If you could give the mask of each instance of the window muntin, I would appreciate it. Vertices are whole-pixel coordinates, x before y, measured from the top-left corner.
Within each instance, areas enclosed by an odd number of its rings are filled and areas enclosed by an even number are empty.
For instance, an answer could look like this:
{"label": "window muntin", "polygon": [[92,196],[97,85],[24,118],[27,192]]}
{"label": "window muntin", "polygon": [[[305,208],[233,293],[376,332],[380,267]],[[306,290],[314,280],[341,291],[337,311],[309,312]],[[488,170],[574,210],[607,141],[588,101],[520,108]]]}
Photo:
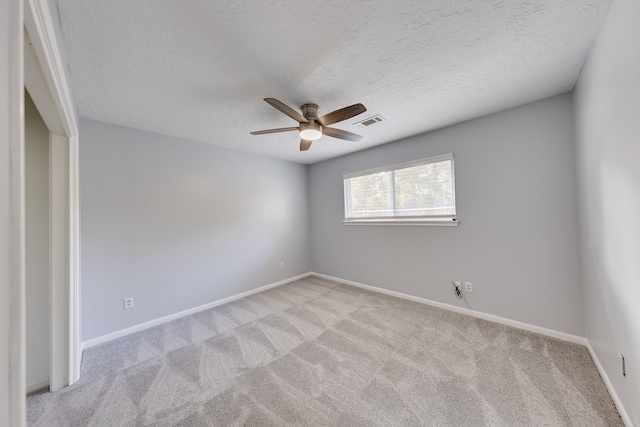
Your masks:
{"label": "window muntin", "polygon": [[455,221],[456,212],[453,155],[452,153],[443,155],[356,173],[344,175],[345,222],[360,222]]}

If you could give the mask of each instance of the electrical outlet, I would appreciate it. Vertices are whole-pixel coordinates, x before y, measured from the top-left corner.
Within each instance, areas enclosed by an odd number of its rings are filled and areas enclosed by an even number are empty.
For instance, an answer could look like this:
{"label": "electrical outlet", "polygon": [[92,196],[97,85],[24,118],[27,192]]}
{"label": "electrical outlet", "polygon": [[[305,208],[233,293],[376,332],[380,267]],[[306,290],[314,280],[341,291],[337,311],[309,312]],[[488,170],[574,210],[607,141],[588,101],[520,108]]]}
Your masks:
{"label": "electrical outlet", "polygon": [[455,287],[461,290],[462,288],[462,282],[460,281],[454,281],[454,283]]}
{"label": "electrical outlet", "polygon": [[134,302],[133,297],[129,297],[124,299],[124,309],[128,309],[133,307],[134,306]]}
{"label": "electrical outlet", "polygon": [[473,291],[472,287],[472,283],[470,282],[464,282],[464,286],[465,292],[471,293]]}
{"label": "electrical outlet", "polygon": [[285,265],[283,261],[280,265],[280,269],[284,269],[285,267]]}

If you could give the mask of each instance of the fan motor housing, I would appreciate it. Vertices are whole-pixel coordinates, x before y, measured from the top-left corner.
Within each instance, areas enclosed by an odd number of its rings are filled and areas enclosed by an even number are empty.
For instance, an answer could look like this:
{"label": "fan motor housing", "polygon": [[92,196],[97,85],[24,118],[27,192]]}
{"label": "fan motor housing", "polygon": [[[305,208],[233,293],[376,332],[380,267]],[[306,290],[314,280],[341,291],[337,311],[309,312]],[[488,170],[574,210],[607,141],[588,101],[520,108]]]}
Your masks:
{"label": "fan motor housing", "polygon": [[318,104],[308,103],[306,104],[305,104],[300,107],[303,115],[307,120],[312,121],[316,121],[318,117]]}

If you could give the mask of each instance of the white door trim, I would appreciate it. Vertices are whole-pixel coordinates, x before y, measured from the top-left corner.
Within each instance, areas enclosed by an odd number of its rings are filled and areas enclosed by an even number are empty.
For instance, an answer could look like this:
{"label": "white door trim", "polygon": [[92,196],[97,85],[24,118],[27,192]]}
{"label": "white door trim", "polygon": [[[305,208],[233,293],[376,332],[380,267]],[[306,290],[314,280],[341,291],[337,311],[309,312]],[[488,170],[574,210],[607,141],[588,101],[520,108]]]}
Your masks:
{"label": "white door trim", "polygon": [[66,74],[66,65],[61,54],[60,45],[56,35],[55,25],[52,17],[58,15],[57,11],[51,11],[47,0],[25,0],[25,6],[24,23],[30,37],[49,89],[51,92],[52,98],[65,131],[66,136],[73,137],[78,135],[78,124],[72,96]]}
{"label": "white door trim", "polygon": [[10,0],[0,2],[0,426],[23,427],[26,421],[25,396],[26,389],[25,350],[25,262],[24,177],[24,90],[23,57],[23,7],[22,0]]}
{"label": "white door trim", "polygon": [[55,390],[79,380],[81,358],[79,324],[79,221],[78,162],[78,123],[61,48],[56,32],[56,25],[53,20],[58,14],[50,9],[50,2],[46,0],[24,0],[24,23],[35,56],[41,73],[37,73],[45,82],[35,86],[41,95],[30,93],[42,117],[48,120],[47,124],[51,133],[51,151],[52,155],[51,172],[51,197],[52,232],[51,309],[51,390]]}
{"label": "white door trim", "polygon": [[69,384],[69,368],[68,364],[70,343],[67,325],[67,292],[69,280],[68,256],[68,211],[67,200],[68,186],[67,182],[68,168],[68,138],[50,133],[50,198],[49,202],[50,210],[50,319],[49,323],[50,329],[50,380],[49,385],[50,391],[55,391],[65,387]]}
{"label": "white door trim", "polygon": [[69,217],[68,226],[69,256],[68,260],[69,289],[67,305],[69,316],[68,330],[69,336],[68,375],[68,383],[72,384],[79,380],[82,357],[82,351],[80,329],[80,208],[79,199],[80,195],[79,180],[79,141],[77,133],[68,139],[68,213]]}

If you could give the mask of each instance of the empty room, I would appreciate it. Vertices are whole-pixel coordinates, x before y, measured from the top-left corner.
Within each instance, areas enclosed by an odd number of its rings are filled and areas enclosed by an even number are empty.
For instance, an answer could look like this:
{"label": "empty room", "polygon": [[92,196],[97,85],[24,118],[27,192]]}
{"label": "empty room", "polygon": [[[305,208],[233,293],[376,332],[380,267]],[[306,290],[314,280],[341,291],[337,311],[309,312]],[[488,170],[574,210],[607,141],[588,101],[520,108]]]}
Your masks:
{"label": "empty room", "polygon": [[639,0],[291,1],[176,1],[10,0],[3,7],[2,114],[2,282],[0,426],[640,426],[640,104],[640,4]]}

